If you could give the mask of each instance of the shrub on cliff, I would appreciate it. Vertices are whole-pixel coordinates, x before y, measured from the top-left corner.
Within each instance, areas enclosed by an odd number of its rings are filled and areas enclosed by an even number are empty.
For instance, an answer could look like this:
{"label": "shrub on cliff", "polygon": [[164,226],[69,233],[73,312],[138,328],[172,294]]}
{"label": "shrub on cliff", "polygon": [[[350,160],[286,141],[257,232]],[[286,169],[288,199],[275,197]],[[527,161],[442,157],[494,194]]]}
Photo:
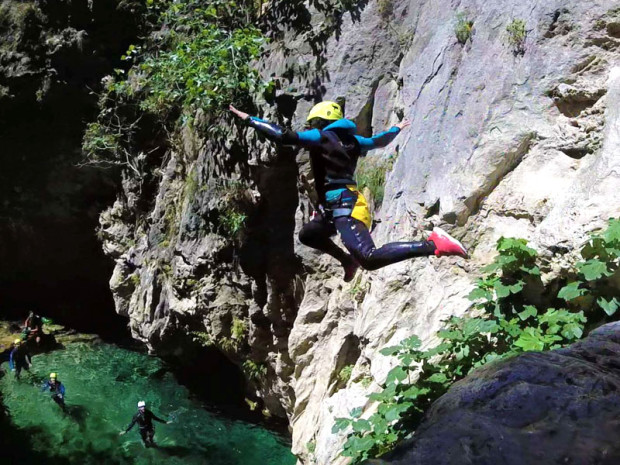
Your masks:
{"label": "shrub on cliff", "polygon": [[[454,383],[482,365],[526,351],[538,351],[558,348],[571,343],[583,336],[589,319],[597,325],[613,315],[620,305],[617,299],[620,260],[620,220],[612,219],[606,231],[593,237],[582,250],[584,261],[577,264],[573,278],[557,295],[543,296],[545,289],[540,278],[539,259],[535,250],[528,247],[526,241],[521,239],[501,238],[497,245],[498,254],[493,263],[484,269],[487,274],[479,279],[469,297],[474,303],[475,316],[450,318],[443,329],[437,334],[441,341],[439,345],[427,350],[421,350],[421,341],[414,335],[395,346],[382,349],[381,354],[398,357],[399,364],[389,372],[382,391],[369,396],[370,400],[377,402],[377,408],[371,416],[362,419],[362,408],[352,410],[350,418],[337,418],[333,432],[349,430],[342,454],[352,458],[352,463],[359,463],[370,457],[376,457],[392,449],[396,443],[414,431],[426,409]],[[560,303],[562,299],[569,301],[569,309],[548,307]]]}

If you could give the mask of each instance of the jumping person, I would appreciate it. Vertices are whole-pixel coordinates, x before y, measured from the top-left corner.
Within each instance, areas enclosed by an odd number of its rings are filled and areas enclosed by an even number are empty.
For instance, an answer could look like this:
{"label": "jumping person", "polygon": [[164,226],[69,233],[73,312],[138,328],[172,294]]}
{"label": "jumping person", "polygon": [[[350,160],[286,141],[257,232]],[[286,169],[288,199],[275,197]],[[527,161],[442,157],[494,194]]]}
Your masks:
{"label": "jumping person", "polygon": [[[410,121],[406,120],[381,133],[370,138],[362,137],[356,134],[356,126],[354,122],[344,118],[341,106],[334,102],[326,101],[313,106],[307,118],[309,129],[299,132],[290,130],[249,115],[230,105],[229,110],[271,140],[280,144],[301,146],[309,149],[311,165],[315,180],[315,186],[322,211],[316,212],[312,220],[303,226],[299,234],[300,242],[330,255],[339,261],[344,269],[344,281],[351,281],[359,265],[368,270],[373,270],[414,257],[434,255],[438,256],[455,255],[467,258],[467,252],[461,243],[439,228],[435,228],[426,241],[388,243],[377,249],[369,232],[371,224],[371,216],[365,197],[358,191],[354,176],[358,158],[365,155],[369,150],[385,147],[406,127],[410,125]],[[338,232],[349,253],[345,252],[329,238]]]}
{"label": "jumping person", "polygon": [[10,353],[9,360],[9,368],[16,373],[15,374],[16,379],[19,379],[22,369],[27,370],[32,366],[30,353],[28,351],[26,343],[22,343],[21,339],[14,339],[14,346]]}
{"label": "jumping person", "polygon": [[65,400],[65,388],[63,384],[58,380],[56,373],[50,373],[50,379],[44,383],[42,391],[49,391],[52,395],[52,399],[60,406],[63,411],[66,409]]}
{"label": "jumping person", "polygon": [[126,430],[120,432],[119,435],[123,435],[130,431],[137,422],[138,424],[140,434],[145,447],[151,447],[155,445],[153,440],[154,436],[154,427],[152,420],[169,425],[172,421],[166,421],[153,414],[150,410],[146,409],[144,401],[138,401],[138,412],[135,414]]}

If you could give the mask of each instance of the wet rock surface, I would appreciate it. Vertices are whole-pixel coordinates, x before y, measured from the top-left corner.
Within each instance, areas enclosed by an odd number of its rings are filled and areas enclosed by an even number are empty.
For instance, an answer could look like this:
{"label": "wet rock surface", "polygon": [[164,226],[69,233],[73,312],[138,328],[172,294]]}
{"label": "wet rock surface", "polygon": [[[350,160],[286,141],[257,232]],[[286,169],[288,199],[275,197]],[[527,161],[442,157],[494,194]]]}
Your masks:
{"label": "wet rock surface", "polygon": [[620,459],[620,446],[617,440],[620,409],[620,323],[612,323],[595,330],[585,339],[564,349],[541,353],[529,353],[480,369],[450,388],[448,392],[434,403],[412,439],[398,446],[396,450],[379,460],[367,461],[368,465],[465,464],[523,464],[534,465],[570,463],[579,464],[616,464]]}

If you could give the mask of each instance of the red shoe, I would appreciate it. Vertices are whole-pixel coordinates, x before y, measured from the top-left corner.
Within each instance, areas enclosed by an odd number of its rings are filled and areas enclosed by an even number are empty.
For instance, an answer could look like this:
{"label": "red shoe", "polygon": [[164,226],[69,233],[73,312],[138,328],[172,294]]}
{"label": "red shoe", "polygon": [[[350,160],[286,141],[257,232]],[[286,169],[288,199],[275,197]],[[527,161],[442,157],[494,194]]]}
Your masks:
{"label": "red shoe", "polygon": [[346,266],[344,266],[344,269],[345,273],[343,278],[344,282],[349,282],[353,280],[360,265],[359,264],[356,260],[352,258],[350,263]]}
{"label": "red shoe", "polygon": [[435,253],[436,256],[444,256],[457,255],[464,258],[468,258],[467,250],[465,248],[459,241],[450,236],[450,235],[440,228],[436,227],[428,238],[428,240],[433,242],[436,248]]}

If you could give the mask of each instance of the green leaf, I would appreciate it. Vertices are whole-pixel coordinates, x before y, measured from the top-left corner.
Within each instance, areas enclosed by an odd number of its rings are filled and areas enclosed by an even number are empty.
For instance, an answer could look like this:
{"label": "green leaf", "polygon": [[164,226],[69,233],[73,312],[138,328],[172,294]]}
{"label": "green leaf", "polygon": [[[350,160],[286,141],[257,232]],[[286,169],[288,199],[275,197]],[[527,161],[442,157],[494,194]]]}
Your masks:
{"label": "green leaf", "polygon": [[351,420],[347,418],[336,418],[334,424],[332,428],[332,433],[335,434],[346,429],[351,423]]}
{"label": "green leaf", "polygon": [[577,267],[587,281],[593,281],[599,279],[604,276],[608,276],[611,274],[607,268],[607,264],[597,259],[593,259],[587,261],[583,263],[578,264]]}
{"label": "green leaf", "polygon": [[352,423],[353,431],[358,432],[364,432],[369,431],[372,429],[369,421],[364,419],[360,419]]}
{"label": "green leaf", "polygon": [[479,288],[475,288],[477,289],[472,290],[468,296],[468,299],[471,301],[481,300],[482,299],[487,300],[491,300],[492,296],[492,294],[487,290]]}
{"label": "green leaf", "polygon": [[409,402],[406,402],[402,404],[397,404],[391,407],[385,412],[384,416],[387,422],[391,422],[399,419],[402,413],[406,412],[413,404]]}
{"label": "green leaf", "polygon": [[532,328],[526,328],[514,344],[516,346],[521,348],[525,351],[543,351],[545,344],[542,339],[542,335],[539,334],[536,329]]}
{"label": "green leaf", "polygon": [[379,351],[382,355],[389,356],[393,356],[399,353],[399,351],[403,348],[400,346],[390,346],[384,348]]}
{"label": "green leaf", "polygon": [[421,340],[415,335],[412,336],[402,341],[401,344],[403,347],[411,349],[416,349],[420,347],[421,347]]}
{"label": "green leaf", "polygon": [[608,316],[611,316],[616,313],[616,312],[620,306],[620,303],[617,298],[613,297],[611,301],[606,300],[606,299],[602,297],[597,300],[598,305],[603,309]]}
{"label": "green leaf", "polygon": [[385,382],[387,384],[391,384],[395,382],[396,381],[400,382],[401,381],[408,377],[408,372],[401,366],[396,366],[389,372]]}
{"label": "green leaf", "polygon": [[620,219],[609,219],[609,225],[605,232],[603,233],[603,237],[607,243],[616,243],[620,246]]}
{"label": "green leaf", "polygon": [[581,282],[571,282],[565,286],[560,290],[558,294],[558,298],[565,299],[563,300],[569,301],[584,295],[588,291],[579,288]]}
{"label": "green leaf", "polygon": [[499,283],[496,283],[494,288],[497,298],[500,299],[507,297],[510,293],[510,288],[511,287],[503,285],[501,282],[497,282]]}
{"label": "green leaf", "polygon": [[350,414],[352,418],[356,419],[360,417],[363,411],[363,407],[358,407],[351,410]]}
{"label": "green leaf", "polygon": [[430,382],[431,383],[435,383],[444,384],[448,379],[444,373],[436,373],[428,377],[426,381]]}
{"label": "green leaf", "polygon": [[579,339],[583,336],[583,327],[577,323],[569,323],[562,328],[561,334],[568,340]]}
{"label": "green leaf", "polygon": [[536,307],[529,305],[525,307],[523,311],[518,313],[519,318],[523,321],[527,320],[529,317],[536,316],[538,312],[536,308]]}

